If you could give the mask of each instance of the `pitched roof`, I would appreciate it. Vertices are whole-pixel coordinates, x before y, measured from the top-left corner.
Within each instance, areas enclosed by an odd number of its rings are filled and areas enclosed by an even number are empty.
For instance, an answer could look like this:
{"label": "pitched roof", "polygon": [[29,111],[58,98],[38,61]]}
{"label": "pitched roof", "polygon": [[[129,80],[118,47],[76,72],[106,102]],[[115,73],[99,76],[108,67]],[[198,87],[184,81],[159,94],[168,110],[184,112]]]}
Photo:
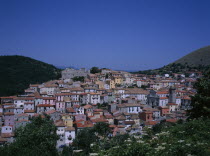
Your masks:
{"label": "pitched roof", "polygon": [[157,121],[147,121],[143,124],[148,125],[155,125],[159,122]]}
{"label": "pitched roof", "polygon": [[24,116],[30,116],[28,114],[24,113],[16,115],[19,117]]}
{"label": "pitched roof", "polygon": [[66,108],[66,111],[69,113],[76,113],[76,112],[71,106],[70,108]]}
{"label": "pitched roof", "polygon": [[14,112],[5,112],[4,115],[14,115]]}
{"label": "pitched roof", "polygon": [[27,122],[29,122],[29,120],[27,120],[23,119],[23,120],[16,121],[16,123]]}
{"label": "pitched roof", "polygon": [[143,89],[137,88],[126,88],[125,93],[126,94],[144,94],[148,95],[149,93],[149,91]]}
{"label": "pitched roof", "polygon": [[92,108],[92,105],[86,104],[88,105],[83,106],[84,109],[88,109]]}
{"label": "pitched roof", "polygon": [[24,113],[34,113],[36,111],[34,110],[24,110]]}
{"label": "pitched roof", "polygon": [[169,103],[166,105],[172,106],[172,105],[176,106],[178,104],[173,103]]}
{"label": "pitched roof", "polygon": [[75,131],[75,127],[68,127],[64,129],[66,130],[64,131]]}
{"label": "pitched roof", "polygon": [[65,125],[63,121],[64,120],[58,120],[55,122],[55,126],[58,127],[65,127]]}
{"label": "pitched roof", "polygon": [[57,111],[55,110],[49,110],[45,112],[45,113],[49,115],[55,113]]}

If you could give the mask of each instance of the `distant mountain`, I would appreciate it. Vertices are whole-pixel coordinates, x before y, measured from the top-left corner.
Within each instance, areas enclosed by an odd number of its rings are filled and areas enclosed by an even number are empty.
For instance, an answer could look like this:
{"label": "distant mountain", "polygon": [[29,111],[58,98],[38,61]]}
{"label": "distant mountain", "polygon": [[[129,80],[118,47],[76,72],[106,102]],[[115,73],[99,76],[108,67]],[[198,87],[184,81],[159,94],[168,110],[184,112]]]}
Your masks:
{"label": "distant mountain", "polygon": [[21,94],[29,85],[29,84],[42,83],[51,80],[60,78],[60,69],[59,69],[52,65],[24,56],[12,55],[14,56],[0,56],[0,96],[5,96],[17,94]]}
{"label": "distant mountain", "polygon": [[175,64],[179,64],[178,63],[185,65],[183,64],[187,64],[191,66],[198,66],[200,65],[205,66],[210,65],[210,46],[205,46],[207,47],[204,47],[192,52],[185,56],[181,58],[174,62]]}
{"label": "distant mountain", "polygon": [[138,72],[134,72],[132,73],[146,74],[150,74],[150,75],[154,74],[158,74],[175,73],[186,73],[189,71],[200,71],[205,72],[209,70],[210,68],[210,46],[206,46],[206,47],[201,48],[193,52],[192,52],[176,61],[165,66],[157,69],[140,71]]}
{"label": "distant mountain", "polygon": [[56,68],[61,69],[63,69],[61,70],[68,68],[65,66],[55,66]]}
{"label": "distant mountain", "polygon": [[64,69],[68,68],[79,69],[73,66],[55,66],[58,68],[63,70]]}

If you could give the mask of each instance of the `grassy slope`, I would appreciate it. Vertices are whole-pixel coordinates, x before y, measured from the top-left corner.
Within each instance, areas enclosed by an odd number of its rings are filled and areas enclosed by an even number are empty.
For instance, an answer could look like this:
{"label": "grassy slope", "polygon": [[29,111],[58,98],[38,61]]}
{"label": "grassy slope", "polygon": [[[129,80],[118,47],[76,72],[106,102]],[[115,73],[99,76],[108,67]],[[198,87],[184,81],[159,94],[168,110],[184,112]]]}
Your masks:
{"label": "grassy slope", "polygon": [[205,65],[204,66],[210,65],[210,46],[206,46],[206,47],[201,48],[193,52],[192,52],[176,61],[173,63],[178,63],[185,64],[187,62],[188,65],[193,66]]}
{"label": "grassy slope", "polygon": [[147,74],[156,74],[173,73],[185,73],[185,72],[194,70],[197,71],[203,71],[203,72],[210,69],[210,46],[206,46],[206,47],[201,48],[193,52],[192,52],[176,61],[163,67],[157,69],[141,71],[137,72],[132,72],[134,73]]}

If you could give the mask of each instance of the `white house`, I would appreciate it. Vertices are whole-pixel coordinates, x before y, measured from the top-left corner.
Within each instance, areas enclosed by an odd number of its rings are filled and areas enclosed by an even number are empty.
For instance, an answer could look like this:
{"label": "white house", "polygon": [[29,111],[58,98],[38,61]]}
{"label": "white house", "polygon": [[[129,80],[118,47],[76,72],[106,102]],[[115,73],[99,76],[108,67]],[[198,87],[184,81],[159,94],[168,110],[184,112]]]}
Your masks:
{"label": "white house", "polygon": [[12,126],[2,126],[1,131],[1,133],[12,133],[13,129]]}
{"label": "white house", "polygon": [[75,128],[73,127],[69,127],[65,128],[65,143],[68,147],[70,143],[71,144],[75,138]]}

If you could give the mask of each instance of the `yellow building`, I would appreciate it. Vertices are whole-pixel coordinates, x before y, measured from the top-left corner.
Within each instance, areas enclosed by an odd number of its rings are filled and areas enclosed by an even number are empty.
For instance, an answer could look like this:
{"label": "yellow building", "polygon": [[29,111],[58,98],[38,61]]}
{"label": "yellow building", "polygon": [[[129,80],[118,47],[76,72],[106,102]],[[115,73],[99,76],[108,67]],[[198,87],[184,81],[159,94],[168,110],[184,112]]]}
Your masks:
{"label": "yellow building", "polygon": [[99,89],[103,89],[104,87],[104,82],[102,81],[96,81],[95,84],[99,85]]}
{"label": "yellow building", "polygon": [[113,78],[115,85],[118,84],[122,84],[123,82],[123,78],[120,76],[113,76]]}
{"label": "yellow building", "polygon": [[113,80],[107,80],[106,83],[107,84],[110,86],[110,90],[111,89],[115,88],[115,81]]}
{"label": "yellow building", "polygon": [[66,127],[73,127],[73,116],[67,115],[69,114],[66,114],[62,115],[62,118]]}

